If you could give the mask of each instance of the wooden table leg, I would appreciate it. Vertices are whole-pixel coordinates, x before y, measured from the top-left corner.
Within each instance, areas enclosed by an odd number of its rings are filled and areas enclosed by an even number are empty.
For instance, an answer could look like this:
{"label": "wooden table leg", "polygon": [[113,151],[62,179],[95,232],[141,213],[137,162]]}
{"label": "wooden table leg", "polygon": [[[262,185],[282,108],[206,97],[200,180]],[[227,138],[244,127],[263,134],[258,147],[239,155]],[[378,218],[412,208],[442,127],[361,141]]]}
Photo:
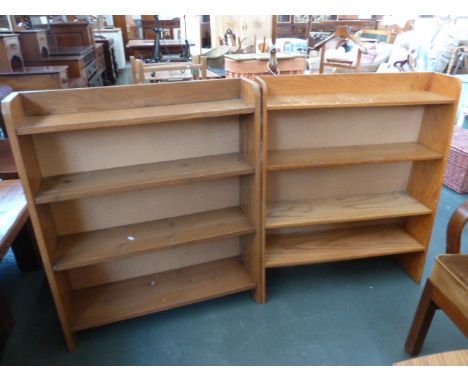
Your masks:
{"label": "wooden table leg", "polygon": [[18,266],[21,271],[31,271],[38,270],[40,267],[39,253],[30,220],[28,219],[19,233],[15,239],[12,244],[12,249],[17,262]]}
{"label": "wooden table leg", "polygon": [[408,353],[412,355],[416,355],[420,353],[423,344],[427,334],[435,312],[438,308],[437,304],[433,300],[433,286],[430,280],[427,281],[425,286],[408,335],[405,346]]}

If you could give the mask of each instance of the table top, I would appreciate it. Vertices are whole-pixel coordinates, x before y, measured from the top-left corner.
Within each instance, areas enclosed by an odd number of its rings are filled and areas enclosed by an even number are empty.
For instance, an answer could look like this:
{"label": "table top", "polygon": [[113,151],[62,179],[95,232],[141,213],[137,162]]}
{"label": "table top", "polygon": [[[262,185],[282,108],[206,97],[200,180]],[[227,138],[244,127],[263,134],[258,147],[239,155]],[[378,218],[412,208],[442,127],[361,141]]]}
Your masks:
{"label": "table top", "polygon": [[[139,48],[144,47],[148,48],[154,46],[154,40],[150,40],[146,39],[148,40],[129,40],[126,47],[129,48]],[[161,39],[160,41],[160,45],[163,46],[183,46],[185,45],[185,41],[183,40],[167,39]],[[189,42],[189,46],[194,46],[194,44]]]}
{"label": "table top", "polygon": [[468,366],[468,349],[461,350],[441,353],[434,354],[422,357],[419,357],[395,363],[394,366]]}
{"label": "table top", "polygon": [[[248,54],[228,54],[224,56],[227,59],[237,61],[245,61],[260,60],[265,61],[270,59],[270,53],[250,53]],[[302,54],[293,54],[281,53],[277,53],[276,56],[277,60],[281,60],[299,58],[303,58],[306,56]]]}
{"label": "table top", "polygon": [[59,73],[63,71],[66,71],[68,67],[66,66],[60,65],[58,66],[44,66],[28,67],[24,67],[23,70],[19,71],[0,72],[0,75],[5,76],[16,76],[33,75],[44,74]]}
{"label": "table top", "polygon": [[[192,80],[193,76],[190,69],[183,70],[179,70],[163,71],[155,72],[155,76],[151,76],[151,73],[145,73],[145,80],[162,80],[173,81]],[[222,77],[218,74],[207,69],[207,79],[221,78]]]}
{"label": "table top", "polygon": [[26,200],[20,180],[5,180],[0,182],[0,259],[5,254],[15,237],[26,221],[28,217]]}

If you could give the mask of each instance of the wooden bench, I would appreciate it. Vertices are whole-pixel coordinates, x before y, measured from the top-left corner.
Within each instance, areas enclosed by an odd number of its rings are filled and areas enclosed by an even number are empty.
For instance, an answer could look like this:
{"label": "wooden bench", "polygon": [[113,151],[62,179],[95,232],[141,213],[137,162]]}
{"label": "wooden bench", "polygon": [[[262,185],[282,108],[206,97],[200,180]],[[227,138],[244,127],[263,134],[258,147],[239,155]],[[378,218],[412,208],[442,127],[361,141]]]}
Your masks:
{"label": "wooden bench", "polygon": [[[0,182],[0,260],[4,257],[11,246],[18,265],[21,271],[26,271],[37,270],[39,266],[38,253],[37,247],[29,220],[26,201],[20,180],[6,180]],[[14,325],[14,321],[9,308],[3,295],[0,290],[0,339],[10,334]]]}

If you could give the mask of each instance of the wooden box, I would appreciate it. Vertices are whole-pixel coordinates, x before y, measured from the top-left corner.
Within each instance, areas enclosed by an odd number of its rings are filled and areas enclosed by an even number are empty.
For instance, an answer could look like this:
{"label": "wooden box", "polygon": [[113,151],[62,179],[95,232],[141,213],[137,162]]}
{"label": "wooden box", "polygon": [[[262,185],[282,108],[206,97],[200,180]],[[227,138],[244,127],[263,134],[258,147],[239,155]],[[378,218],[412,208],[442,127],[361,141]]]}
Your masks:
{"label": "wooden box", "polygon": [[341,74],[313,76],[268,76],[257,78],[262,85],[263,101],[263,140],[264,154],[262,183],[263,223],[263,261],[265,268],[290,266],[392,255],[417,282],[421,279],[447,158],[460,89],[460,81],[453,77],[432,73],[400,73],[396,74]]}
{"label": "wooden box", "polygon": [[25,188],[30,213],[45,269],[69,349],[74,349],[74,332],[84,329],[246,290],[254,291],[261,282],[260,241],[260,91],[256,82],[238,79],[222,81],[196,81],[184,83],[156,84],[16,93],[5,100],[2,109],[21,179]]}

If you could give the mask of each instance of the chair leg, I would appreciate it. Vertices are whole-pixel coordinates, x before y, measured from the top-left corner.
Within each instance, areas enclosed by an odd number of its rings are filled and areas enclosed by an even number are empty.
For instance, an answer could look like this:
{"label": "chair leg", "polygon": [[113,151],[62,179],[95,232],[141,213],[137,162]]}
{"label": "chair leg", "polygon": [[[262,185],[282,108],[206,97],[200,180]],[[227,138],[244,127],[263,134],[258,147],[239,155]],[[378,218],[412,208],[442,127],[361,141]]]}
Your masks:
{"label": "chair leg", "polygon": [[433,300],[433,286],[430,280],[427,280],[414,317],[406,342],[405,347],[408,353],[413,356],[419,354],[427,334],[435,312],[438,308],[437,304]]}

